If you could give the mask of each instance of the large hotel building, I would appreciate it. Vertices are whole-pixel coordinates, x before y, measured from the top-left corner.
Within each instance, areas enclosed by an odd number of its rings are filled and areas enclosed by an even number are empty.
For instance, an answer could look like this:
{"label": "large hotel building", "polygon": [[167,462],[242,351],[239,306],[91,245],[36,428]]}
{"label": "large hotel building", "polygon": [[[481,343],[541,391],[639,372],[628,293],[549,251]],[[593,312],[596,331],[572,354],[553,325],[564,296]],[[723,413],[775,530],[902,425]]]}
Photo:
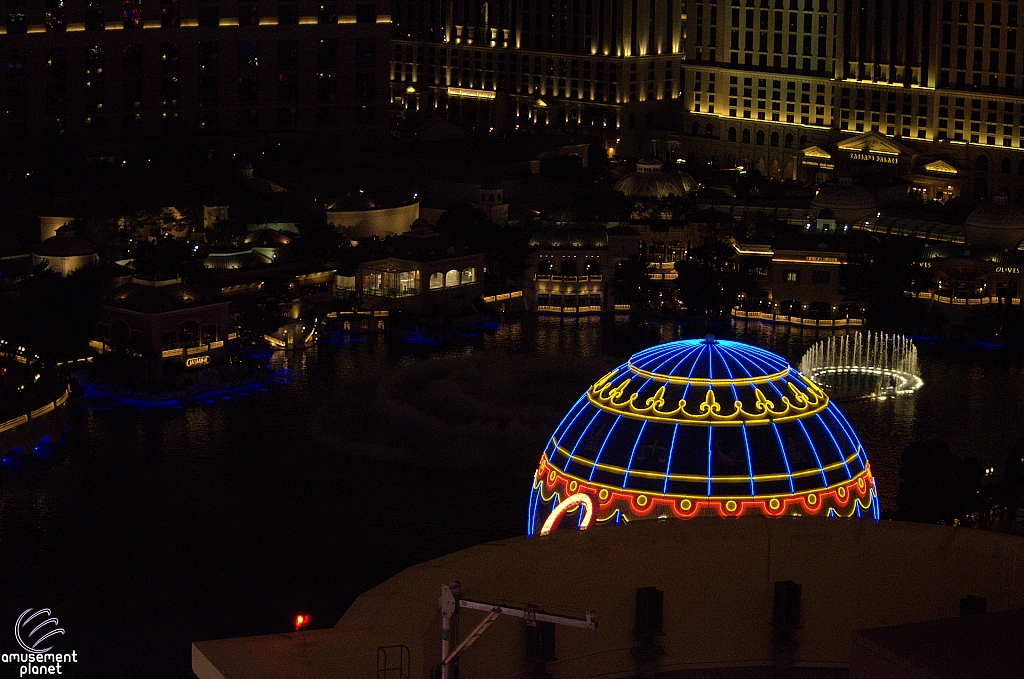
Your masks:
{"label": "large hotel building", "polygon": [[134,141],[178,129],[210,134],[276,133],[322,135],[384,125],[387,117],[390,10],[385,0],[4,0],[0,17],[0,146],[10,146],[59,133],[91,141]]}
{"label": "large hotel building", "polygon": [[1024,10],[1015,0],[393,0],[394,32],[391,60],[392,100],[410,112],[435,108],[459,124],[498,129],[534,124],[590,129],[610,142],[632,134],[664,158],[723,166],[749,165],[777,178],[825,181],[839,172],[872,179],[916,175],[915,188],[925,197],[1009,195],[1013,200],[1024,200],[1024,54],[1018,33]]}

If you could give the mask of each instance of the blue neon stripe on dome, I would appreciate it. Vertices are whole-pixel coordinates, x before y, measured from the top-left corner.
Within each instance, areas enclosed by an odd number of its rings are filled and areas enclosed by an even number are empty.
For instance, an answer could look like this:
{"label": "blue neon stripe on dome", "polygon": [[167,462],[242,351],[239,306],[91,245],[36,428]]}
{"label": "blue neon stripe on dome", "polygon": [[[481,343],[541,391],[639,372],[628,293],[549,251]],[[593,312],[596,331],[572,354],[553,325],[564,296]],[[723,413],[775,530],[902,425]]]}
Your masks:
{"label": "blue neon stripe on dome", "polygon": [[593,424],[596,419],[604,412],[599,409],[595,409],[594,415],[583,431],[577,439],[563,467],[563,472],[569,473],[569,467],[576,453],[578,447],[585,437],[587,432]]}
{"label": "blue neon stripe on dome", "polygon": [[805,437],[809,444],[820,471],[823,482],[823,488],[828,488],[829,483],[815,445],[802,420],[796,420]]}
{"label": "blue neon stripe on dome", "polygon": [[678,432],[679,424],[675,423],[673,426],[673,432],[671,440],[670,447],[666,469],[663,490],[663,494],[667,494],[668,492],[669,477],[671,473],[672,463],[672,459],[674,452],[676,439]]}
{"label": "blue neon stripe on dome", "polygon": [[632,467],[636,452],[648,423],[648,420],[644,420],[640,433],[636,437],[628,465],[624,474],[622,488],[627,489],[629,475]]}
{"label": "blue neon stripe on dome", "polygon": [[793,480],[792,473],[789,463],[788,457],[784,443],[779,432],[777,424],[773,422],[771,425],[774,431],[780,450],[782,458],[784,462],[787,474],[789,478],[789,483],[791,492],[795,493],[795,485]]}
{"label": "blue neon stripe on dome", "polygon": [[608,442],[614,432],[616,427],[622,418],[620,414],[615,420],[608,432],[598,454],[594,460],[588,480],[592,481],[594,475],[598,468],[597,466]]}
{"label": "blue neon stripe on dome", "polygon": [[840,461],[842,462],[847,474],[848,479],[852,479],[853,476],[846,461],[846,457],[836,439],[825,423],[820,414],[816,414],[816,418],[820,425],[828,435],[834,445]]}

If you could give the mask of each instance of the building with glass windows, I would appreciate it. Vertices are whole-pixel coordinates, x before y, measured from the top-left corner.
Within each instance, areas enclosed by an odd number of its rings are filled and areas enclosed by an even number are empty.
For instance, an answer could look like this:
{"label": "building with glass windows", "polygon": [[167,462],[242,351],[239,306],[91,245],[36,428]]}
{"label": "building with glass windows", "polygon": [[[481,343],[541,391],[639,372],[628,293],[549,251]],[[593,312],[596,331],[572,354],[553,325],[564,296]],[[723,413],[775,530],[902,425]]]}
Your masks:
{"label": "building with glass windows", "polygon": [[375,310],[405,310],[419,313],[452,311],[471,308],[474,302],[483,296],[484,253],[470,246],[433,232],[421,222],[411,232],[362,244],[356,249],[359,262],[354,276],[349,281],[349,291],[359,296],[363,308]]}
{"label": "building with glass windows", "polygon": [[647,127],[656,103],[677,100],[682,90],[685,3],[681,0],[646,0],[632,3],[621,0],[587,0],[552,4],[549,0],[441,1],[396,0],[393,5],[395,25],[391,72],[391,97],[410,113],[437,111],[465,126],[486,132],[490,129],[516,129],[533,124],[576,127],[611,136],[620,128]]}
{"label": "building with glass windows", "polygon": [[728,3],[711,0],[688,0],[685,17],[687,70],[683,96],[684,120],[679,130],[655,142],[662,155],[681,157],[698,164],[751,167],[776,178],[822,183],[841,173],[869,184],[909,182],[921,198],[944,200],[963,191],[969,197],[1007,196],[1024,201],[1024,113],[1018,39],[1022,14],[1017,4],[993,1],[915,0],[869,3],[838,0],[745,0]]}
{"label": "building with glass windows", "polygon": [[391,21],[387,2],[280,0],[258,3],[253,0],[166,0],[148,5],[136,0],[88,0],[67,4],[62,0],[7,0],[0,18],[0,145],[11,147],[56,134],[97,142],[131,142],[179,130],[228,135],[268,134],[321,136],[383,125],[386,117],[388,45]]}

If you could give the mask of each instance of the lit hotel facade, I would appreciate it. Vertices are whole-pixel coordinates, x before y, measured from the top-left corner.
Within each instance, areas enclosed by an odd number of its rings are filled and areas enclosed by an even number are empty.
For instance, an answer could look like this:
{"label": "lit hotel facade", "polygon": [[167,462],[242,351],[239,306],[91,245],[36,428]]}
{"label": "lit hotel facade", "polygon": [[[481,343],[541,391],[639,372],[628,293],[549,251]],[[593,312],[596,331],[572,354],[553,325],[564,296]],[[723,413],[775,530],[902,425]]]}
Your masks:
{"label": "lit hotel facade", "polygon": [[650,108],[634,104],[676,100],[683,88],[684,1],[676,0],[399,0],[394,3],[395,28],[391,69],[392,97],[408,110],[440,109],[453,121],[485,131],[489,128],[508,129],[529,124],[581,126],[612,135],[618,127],[647,127],[648,121],[636,119]]}
{"label": "lit hotel facade", "polygon": [[126,0],[115,2],[108,0],[6,0],[0,23],[0,100],[2,145],[11,146],[58,132],[89,141],[134,141],[177,129],[207,134],[245,135],[254,133],[325,134],[385,124],[388,104],[387,77],[391,12],[386,2],[291,0]]}
{"label": "lit hotel facade", "polygon": [[[944,171],[922,183],[948,182],[978,197],[1002,193],[1024,199],[1024,103],[1021,99],[1024,70],[1020,32],[1024,10],[1016,2],[941,0],[525,0],[476,1],[462,0],[396,0],[391,76],[392,99],[410,111],[434,107],[461,124],[502,129],[529,124],[591,127],[609,140],[639,130],[661,156],[721,166],[748,165],[778,178],[828,180],[845,165],[848,173],[912,173],[941,157]],[[835,148],[838,141],[871,131],[862,148]],[[879,146],[878,136],[900,141]]]}

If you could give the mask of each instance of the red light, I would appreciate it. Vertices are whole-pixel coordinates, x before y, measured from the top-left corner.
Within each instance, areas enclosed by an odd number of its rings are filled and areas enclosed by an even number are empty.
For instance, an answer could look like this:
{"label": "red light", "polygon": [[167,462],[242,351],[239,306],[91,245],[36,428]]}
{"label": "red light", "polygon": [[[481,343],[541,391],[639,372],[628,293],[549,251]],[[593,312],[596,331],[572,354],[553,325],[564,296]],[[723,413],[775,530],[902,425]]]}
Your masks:
{"label": "red light", "polygon": [[296,616],[295,621],[295,628],[297,632],[302,628],[306,626],[310,623],[310,616],[301,614]]}

